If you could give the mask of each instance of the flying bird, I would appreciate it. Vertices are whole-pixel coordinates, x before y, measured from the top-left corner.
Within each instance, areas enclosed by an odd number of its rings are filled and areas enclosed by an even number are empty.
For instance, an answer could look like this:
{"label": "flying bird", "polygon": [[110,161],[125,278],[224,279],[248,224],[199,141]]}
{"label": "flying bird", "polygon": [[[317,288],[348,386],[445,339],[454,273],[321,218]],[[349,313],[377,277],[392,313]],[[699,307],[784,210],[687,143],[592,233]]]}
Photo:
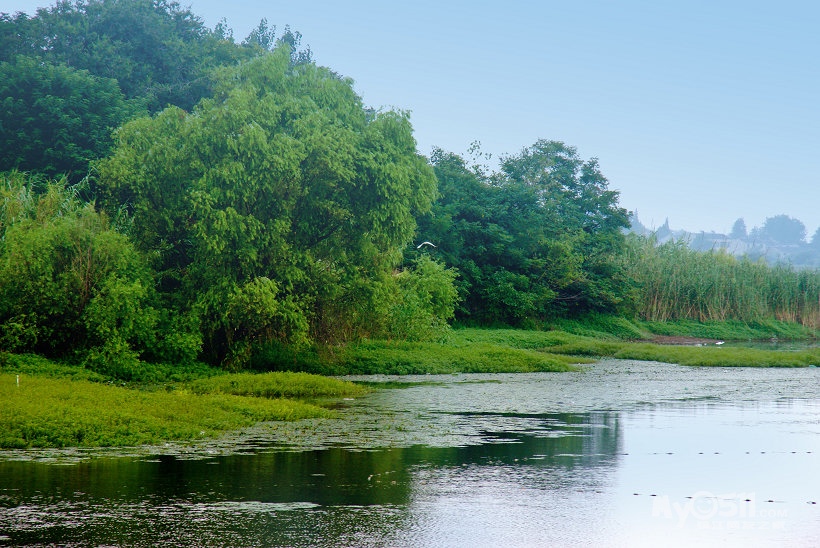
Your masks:
{"label": "flying bird", "polygon": [[421,249],[423,246],[428,245],[434,247],[434,248],[437,247],[436,245],[428,241],[425,241],[423,242],[417,246],[417,249]]}

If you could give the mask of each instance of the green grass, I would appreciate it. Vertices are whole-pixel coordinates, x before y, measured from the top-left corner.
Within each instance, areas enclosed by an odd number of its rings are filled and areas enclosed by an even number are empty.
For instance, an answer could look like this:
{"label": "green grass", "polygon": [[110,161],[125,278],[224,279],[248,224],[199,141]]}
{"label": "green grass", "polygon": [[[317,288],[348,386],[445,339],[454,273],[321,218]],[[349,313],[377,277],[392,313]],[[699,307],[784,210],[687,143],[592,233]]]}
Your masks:
{"label": "green grass", "polygon": [[677,320],[664,322],[635,322],[638,327],[652,334],[730,340],[767,340],[772,338],[794,340],[802,340],[815,338],[819,335],[817,330],[795,323],[775,320],[761,321],[748,323],[735,320],[702,322],[691,320]]}
{"label": "green grass", "polygon": [[[768,339],[772,337],[805,340],[817,335],[816,331],[794,323],[773,321],[751,324],[740,322],[696,322],[689,320],[670,322],[632,321],[617,317],[597,316],[581,320],[563,320],[553,325],[562,328],[547,331],[508,329],[461,328],[452,330],[445,341],[439,342],[366,341],[341,347],[310,349],[300,355],[287,354],[285,359],[256,363],[259,368],[308,371],[326,375],[364,374],[425,374],[563,371],[574,370],[574,364],[588,363],[599,357],[612,357],[694,365],[755,366],[785,366],[796,367],[820,364],[817,350],[792,352],[720,347],[668,346],[645,343],[655,335],[666,335],[731,340]],[[268,358],[286,355],[269,353]]]}
{"label": "green grass", "polygon": [[820,349],[813,349],[796,352],[741,348],[679,346],[670,346],[647,344],[623,343],[625,346],[612,355],[617,358],[657,361],[690,366],[757,367],[797,367],[820,366]]}
{"label": "green grass", "polygon": [[157,378],[152,375],[152,383],[144,386],[125,386],[80,367],[52,362],[37,356],[3,354],[0,370],[0,448],[129,446],[209,438],[263,421],[324,417],[333,413],[319,404],[331,399],[364,394],[368,389],[353,383],[301,373],[229,374],[204,366],[192,366],[165,378],[166,383],[156,384]]}
{"label": "green grass", "polygon": [[550,326],[554,329],[573,334],[609,340],[615,339],[628,340],[641,339],[646,337],[647,331],[645,327],[639,323],[623,317],[603,315],[589,315],[582,319],[558,319]]}
{"label": "green grass", "polygon": [[551,371],[557,372],[575,369],[572,365],[591,361],[543,352],[545,332],[516,330],[455,329],[441,342],[419,342],[368,340],[337,347],[312,347],[297,355],[276,348],[261,351],[253,362],[257,370],[302,371],[324,375],[381,374],[404,375],[409,374],[492,373]]}
{"label": "green grass", "polygon": [[18,387],[15,374],[0,374],[0,448],[133,446],[175,440],[191,440],[213,437],[223,432],[249,426],[260,421],[293,419],[326,416],[328,411],[315,405],[292,400],[270,399],[218,394],[197,395],[186,391],[143,391],[80,380],[70,380],[22,375]]}
{"label": "green grass", "polygon": [[556,332],[546,349],[553,353],[592,357],[608,357],[661,362],[692,366],[725,366],[762,367],[797,367],[820,366],[820,348],[813,348],[801,351],[783,351],[715,346],[685,346],[663,345],[650,343],[607,340]]}
{"label": "green grass", "polygon": [[9,372],[18,374],[42,376],[61,379],[84,380],[99,382],[110,380],[102,375],[82,367],[52,361],[46,358],[32,354],[14,354],[0,351],[0,372]]}
{"label": "green grass", "polygon": [[569,371],[575,369],[572,364],[587,361],[565,356],[561,356],[530,349],[483,342],[469,342],[455,340],[449,343],[418,343],[369,341],[349,346],[337,364],[347,374],[438,374],[463,373],[555,372]]}
{"label": "green grass", "polygon": [[[97,382],[126,382],[125,380],[96,372],[77,364],[53,361],[38,355],[30,354],[16,354],[0,351],[0,372],[5,371],[24,374],[78,380],[87,380]],[[211,367],[203,363],[197,363],[181,365],[139,362],[139,370],[132,371],[126,384],[143,387],[183,383],[205,377],[224,374],[222,370]]]}
{"label": "green grass", "polygon": [[190,385],[191,391],[196,394],[227,394],[268,398],[289,398],[312,399],[347,397],[359,396],[368,391],[364,388],[354,384],[342,382],[336,379],[298,372],[271,372],[267,373],[243,373],[215,376],[210,378],[193,381]]}

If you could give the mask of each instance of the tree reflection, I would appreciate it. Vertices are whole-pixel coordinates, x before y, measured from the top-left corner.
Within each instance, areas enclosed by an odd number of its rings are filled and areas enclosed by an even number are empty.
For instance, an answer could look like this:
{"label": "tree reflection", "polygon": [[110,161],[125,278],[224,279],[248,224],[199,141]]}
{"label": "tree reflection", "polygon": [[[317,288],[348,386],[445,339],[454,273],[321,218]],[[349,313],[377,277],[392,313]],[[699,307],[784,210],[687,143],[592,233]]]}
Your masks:
{"label": "tree reflection", "polygon": [[[151,459],[99,458],[65,467],[33,462],[0,462],[0,524],[12,543],[171,545],[229,545],[233,544],[302,545],[366,545],[410,526],[412,502],[456,487],[466,477],[493,475],[502,470],[503,482],[534,489],[590,488],[602,475],[593,471],[615,465],[623,442],[618,413],[603,413],[527,415],[481,414],[481,424],[513,424],[522,420],[528,427],[483,431],[480,443],[457,447],[418,446],[365,451],[337,448],[313,451],[265,452],[191,460],[166,455]],[[473,415],[464,415],[465,421],[477,418]]]}

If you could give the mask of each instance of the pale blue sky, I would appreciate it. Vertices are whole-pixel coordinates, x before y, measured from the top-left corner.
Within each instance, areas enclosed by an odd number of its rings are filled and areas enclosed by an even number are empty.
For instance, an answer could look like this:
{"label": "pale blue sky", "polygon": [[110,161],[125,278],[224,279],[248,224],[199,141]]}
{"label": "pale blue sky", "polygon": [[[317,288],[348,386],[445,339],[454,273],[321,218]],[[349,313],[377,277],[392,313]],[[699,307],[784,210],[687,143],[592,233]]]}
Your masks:
{"label": "pale blue sky", "polygon": [[[637,211],[644,224],[657,227],[668,217],[673,229],[729,231],[736,218],[743,217],[749,228],[761,225],[765,218],[783,213],[803,221],[810,237],[820,224],[820,26],[820,2],[782,0],[778,2],[697,0],[683,2],[631,1],[446,1],[381,2],[364,0],[241,1],[183,0],[211,28],[224,16],[239,42],[263,17],[280,29],[287,24],[302,33],[317,62],[353,79],[367,106],[410,110],[420,152],[428,156],[434,145],[463,154],[474,139],[495,156],[517,152],[541,138],[560,140],[577,147],[582,158],[597,157],[611,187],[621,192],[621,206]],[[0,0],[0,12],[28,11],[53,2],[32,0]]]}

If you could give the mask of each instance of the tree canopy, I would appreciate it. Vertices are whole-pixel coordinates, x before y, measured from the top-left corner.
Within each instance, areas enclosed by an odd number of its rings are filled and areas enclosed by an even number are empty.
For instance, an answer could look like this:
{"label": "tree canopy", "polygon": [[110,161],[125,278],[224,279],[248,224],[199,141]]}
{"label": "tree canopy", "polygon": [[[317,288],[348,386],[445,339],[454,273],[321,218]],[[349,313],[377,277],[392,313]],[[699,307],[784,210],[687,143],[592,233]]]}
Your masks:
{"label": "tree canopy", "polygon": [[798,245],[803,243],[806,236],[806,230],[805,226],[801,221],[783,214],[767,218],[764,222],[763,226],[753,235],[762,239],[781,244],[785,244]]}
{"label": "tree canopy", "polygon": [[74,2],[60,1],[50,8],[39,8],[33,18],[22,13],[0,16],[0,60],[11,61],[18,55],[34,57],[47,62],[85,70],[95,76],[116,80],[126,98],[141,100],[150,111],[154,112],[170,104],[189,109],[209,91],[208,72],[210,68],[246,58],[253,53],[236,46],[224,35],[208,29],[197,16],[177,3],[164,0],[81,0]]}
{"label": "tree canopy", "polygon": [[141,110],[136,102],[126,100],[117,84],[116,80],[94,76],[87,71],[40,61],[30,57],[19,56],[8,62],[0,61],[0,170],[14,169],[40,172],[53,177],[62,174],[72,174],[74,180],[85,176],[90,162],[107,154],[110,148],[112,131]]}
{"label": "tree canopy", "polygon": [[199,18],[176,2],[161,0],[79,0],[74,2],[60,1],[50,8],[39,8],[32,18],[23,13],[0,15],[0,142],[0,171],[15,169],[43,173],[50,177],[70,172],[70,182],[76,182],[87,173],[89,162],[106,156],[112,144],[111,132],[127,120],[145,113],[157,113],[171,104],[189,112],[202,98],[213,95],[213,74],[218,67],[230,66],[266,53],[279,42],[291,45],[293,63],[308,63],[311,59],[310,50],[299,50],[301,35],[286,28],[279,38],[265,20],[240,44],[235,43],[231,32],[222,22],[213,30],[207,28]]}
{"label": "tree canopy", "polygon": [[415,232],[415,216],[429,210],[436,193],[435,175],[423,157],[418,156],[407,114],[391,111],[374,114],[363,107],[350,82],[315,64],[291,64],[290,48],[284,44],[271,53],[220,73],[216,80],[215,97],[204,100],[189,114],[174,106],[153,117],[134,120],[118,131],[112,156],[98,164],[100,193],[109,211],[126,203],[133,218],[133,236],[140,249],[154,258],[161,288],[177,307],[198,317],[213,360],[242,359],[250,344],[261,341],[335,340],[356,332],[378,332],[385,328],[385,297],[395,283],[393,272]]}
{"label": "tree canopy", "polygon": [[[370,337],[417,340],[439,337],[453,318],[466,323],[522,326],[593,313],[619,313],[635,307],[636,275],[626,267],[624,232],[630,221],[595,159],[581,159],[576,149],[559,141],[543,140],[501,159],[496,170],[470,163],[457,154],[435,149],[429,161],[418,153],[408,112],[366,108],[350,80],[313,63],[309,49],[300,49],[301,35],[287,27],[279,34],[265,19],[239,44],[222,22],[210,31],[188,10],[165,0],[78,0],[40,9],[34,17],[0,15],[0,296],[0,342],[5,348],[78,358],[95,368],[130,367],[142,360],[189,361],[197,358],[232,368],[245,367],[261,355],[275,355],[281,346],[326,345]],[[803,224],[782,216],[768,219],[761,235],[782,242],[803,241]],[[746,232],[740,219],[735,232]]]}
{"label": "tree canopy", "polygon": [[627,212],[617,205],[618,192],[610,191],[595,159],[582,161],[574,148],[559,142],[541,140],[519,154],[502,159],[500,171],[489,174],[483,169],[469,168],[462,157],[437,150],[432,159],[439,182],[441,197],[430,214],[420,221],[420,236],[437,244],[437,254],[460,271],[459,288],[464,299],[458,315],[462,320],[514,324],[566,314],[616,310],[627,297],[628,288],[614,259],[623,240],[621,230],[629,225]]}

